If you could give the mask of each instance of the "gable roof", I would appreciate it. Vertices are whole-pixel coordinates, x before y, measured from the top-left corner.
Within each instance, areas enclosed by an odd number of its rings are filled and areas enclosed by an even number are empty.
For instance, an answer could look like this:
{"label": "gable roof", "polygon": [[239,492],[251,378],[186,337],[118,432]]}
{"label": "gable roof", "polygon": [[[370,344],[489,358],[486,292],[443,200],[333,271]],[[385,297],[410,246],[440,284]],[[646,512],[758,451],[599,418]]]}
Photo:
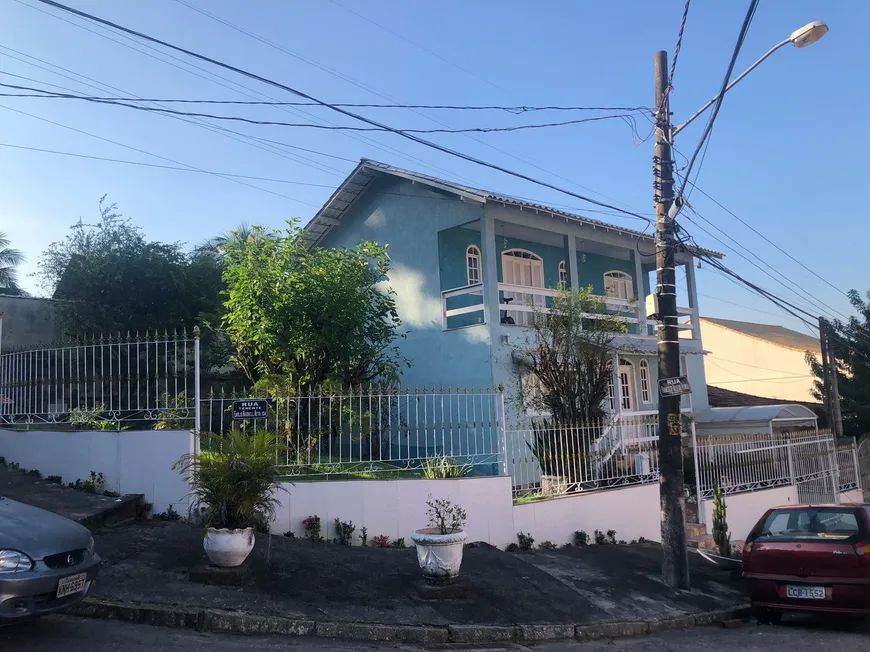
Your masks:
{"label": "gable roof", "polygon": [[701,322],[705,321],[742,334],[774,344],[781,347],[802,352],[808,350],[816,353],[820,352],[820,345],[818,340],[808,335],[776,325],[765,324],[717,318],[701,317]]}
{"label": "gable roof", "polygon": [[[715,408],[724,407],[740,407],[761,406],[782,405],[784,400],[763,397],[727,389],[711,385],[707,385],[708,398],[710,406]],[[820,404],[802,401],[789,401],[789,404],[795,404],[810,408],[814,412],[824,407]]]}
{"label": "gable roof", "polygon": [[[450,193],[465,201],[481,204],[491,201],[503,204],[543,211],[568,220],[628,236],[655,245],[655,238],[648,233],[615,225],[516,197],[468,186],[363,158],[357,166],[334,192],[323,206],[305,227],[305,238],[309,245],[317,244],[332,228],[340,225],[342,217],[378,175],[385,174],[404,179]],[[697,248],[708,255],[723,259],[722,253],[705,249]]]}

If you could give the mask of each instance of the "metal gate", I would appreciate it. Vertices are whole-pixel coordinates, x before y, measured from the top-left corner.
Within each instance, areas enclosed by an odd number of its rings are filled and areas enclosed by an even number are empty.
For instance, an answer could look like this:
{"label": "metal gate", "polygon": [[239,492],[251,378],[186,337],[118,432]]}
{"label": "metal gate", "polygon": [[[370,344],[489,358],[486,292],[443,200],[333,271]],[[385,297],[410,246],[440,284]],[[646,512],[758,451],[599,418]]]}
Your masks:
{"label": "metal gate", "polygon": [[863,491],[864,502],[870,502],[870,436],[865,435],[860,441],[857,448],[859,483]]}
{"label": "metal gate", "polygon": [[791,448],[791,454],[797,471],[795,475],[798,504],[839,503],[838,468],[834,437],[815,440],[810,444]]}

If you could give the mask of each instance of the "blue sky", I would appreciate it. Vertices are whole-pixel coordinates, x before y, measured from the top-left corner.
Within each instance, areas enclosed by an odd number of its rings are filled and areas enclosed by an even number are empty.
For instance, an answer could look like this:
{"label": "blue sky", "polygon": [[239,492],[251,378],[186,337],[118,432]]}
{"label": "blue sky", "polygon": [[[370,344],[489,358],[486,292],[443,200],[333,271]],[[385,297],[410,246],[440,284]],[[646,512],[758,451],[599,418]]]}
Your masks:
{"label": "blue sky", "polygon": [[[328,101],[477,104],[652,105],[654,51],[673,51],[683,0],[643,2],[444,0],[436,4],[396,0],[278,1],[183,0],[288,51],[281,51],[197,12],[177,0],[70,0],[71,5],[301,89]],[[131,166],[0,147],[0,227],[29,258],[23,273],[32,273],[41,251],[79,218],[95,218],[99,197],[106,193],[154,239],[195,243],[244,221],[278,226],[291,215],[308,220],[361,156],[561,206],[624,226],[643,227],[638,221],[588,212],[582,201],[439,153],[390,134],[352,134],[317,130],[221,123],[221,127],[319,152],[253,146],[175,118],[67,100],[1,98],[2,143],[176,166],[148,153],[207,170],[282,179],[312,186],[245,180],[263,190],[209,175]],[[868,288],[866,222],[869,128],[861,113],[870,99],[870,66],[864,30],[870,22],[868,2],[762,1],[734,72],[739,72],[793,30],[812,20],[825,20],[832,31],[808,49],[783,48],[728,95],[721,109],[697,185],[840,289]],[[222,99],[295,99],[284,92],[174,54],[167,54],[29,0],[3,0],[0,70],[91,94]],[[488,135],[435,134],[431,140],[582,193],[645,213],[652,213],[651,141],[636,145],[628,127],[619,120],[552,129]],[[747,2],[695,2],[688,20],[671,96],[675,122],[681,122],[715,94],[728,62]],[[696,191],[690,199],[701,214],[819,300],[848,314],[845,297],[797,265]],[[702,314],[803,327],[768,304],[705,268],[698,272]],[[453,127],[498,126],[566,118],[565,114],[465,114],[368,109],[365,114],[401,128],[438,128],[432,117]],[[818,315],[820,311],[687,222],[698,243],[725,252],[730,268]],[[350,122],[322,108],[306,108],[307,115],[273,107],[217,107],[205,109],[273,120]],[[679,135],[677,149],[689,155],[700,136],[703,119]],[[38,292],[34,278],[23,276],[24,287]],[[0,73],[3,83],[32,83]],[[80,132],[129,145],[135,151]]]}

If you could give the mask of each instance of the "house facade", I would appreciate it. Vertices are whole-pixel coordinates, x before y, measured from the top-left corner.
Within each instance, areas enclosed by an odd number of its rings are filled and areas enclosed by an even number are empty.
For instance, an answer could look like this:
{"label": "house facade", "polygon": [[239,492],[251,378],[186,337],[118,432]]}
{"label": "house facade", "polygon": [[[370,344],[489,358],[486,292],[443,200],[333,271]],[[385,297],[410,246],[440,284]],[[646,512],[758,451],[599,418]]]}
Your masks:
{"label": "house facade", "polygon": [[[527,326],[534,305],[545,310],[560,287],[589,287],[606,302],[607,310],[624,316],[628,331],[616,339],[619,353],[615,355],[612,412],[624,415],[652,415],[657,411],[656,325],[646,317],[644,298],[650,293],[650,275],[655,273],[654,241],[650,235],[513,198],[475,189],[364,159],[305,228],[309,244],[328,247],[350,247],[369,239],[388,245],[392,263],[388,285],[395,291],[398,311],[408,332],[398,346],[413,366],[403,374],[402,384],[414,387],[503,387],[510,398],[522,381],[522,371],[514,353],[529,333]],[[677,255],[677,264],[686,270],[688,305],[680,307],[682,366],[692,385],[692,395],[683,399],[683,410],[688,412],[708,407],[700,330],[697,325],[697,304],[693,258],[687,250]]]}

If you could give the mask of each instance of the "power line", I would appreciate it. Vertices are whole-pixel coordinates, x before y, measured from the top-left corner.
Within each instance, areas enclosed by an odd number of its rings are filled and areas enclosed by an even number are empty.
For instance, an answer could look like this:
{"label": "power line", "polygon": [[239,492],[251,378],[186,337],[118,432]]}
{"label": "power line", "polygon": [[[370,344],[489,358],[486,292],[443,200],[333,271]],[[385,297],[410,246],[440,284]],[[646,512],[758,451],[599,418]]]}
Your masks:
{"label": "power line", "polygon": [[686,0],[679,28],[668,80],[668,86],[665,93],[666,98],[669,95],[673,88],[673,81],[677,63],[681,50],[683,36],[686,24],[691,1],[692,0]]}
{"label": "power line", "polygon": [[563,193],[593,204],[621,212],[649,223],[649,219],[637,213],[627,211],[559,187],[555,185],[477,158],[424,139],[414,134],[404,133],[377,121],[370,119],[341,107],[336,107],[304,92],[245,70],[142,33],[51,0],[37,0],[42,3],[144,39],[161,45],[269,85],[276,87],[322,105],[342,114],[373,126],[384,128],[402,137],[453,156],[460,158]]}
{"label": "power line", "polygon": [[[327,130],[364,132],[391,131],[401,133],[480,133],[511,132],[524,130],[568,126],[605,120],[629,118],[633,114],[622,114],[599,116],[558,122],[506,127],[493,127],[426,129],[410,128],[394,129],[390,128],[322,125],[309,123],[293,123],[278,121],[257,120],[240,116],[230,116],[196,112],[181,111],[158,107],[140,106],[132,103],[126,98],[104,98],[66,93],[60,93],[32,87],[0,83],[0,87],[22,90],[35,91],[30,93],[0,93],[0,97],[9,97],[51,99],[72,99],[110,105],[115,105],[142,111],[212,119],[243,122],[248,124],[321,129]],[[145,101],[158,102],[161,100],[146,100],[140,99],[135,101]]]}
{"label": "power line", "polygon": [[[396,98],[350,76],[321,64],[279,44],[196,6],[184,0],[175,1],[204,16],[252,39],[357,87],[367,92],[400,106],[403,105]],[[621,202],[606,194],[584,185],[571,178],[567,177],[545,167],[532,159],[516,155],[492,143],[471,134],[462,134],[467,138],[486,147],[568,183],[573,187],[577,187],[616,203],[631,208],[628,204]],[[436,124],[446,127],[450,125],[419,110],[411,107],[411,111]],[[650,138],[654,129],[654,124],[649,135],[642,142]],[[369,21],[382,29],[387,29],[372,21]],[[652,111],[647,107],[636,107],[643,110]],[[629,127],[636,128],[626,119]]]}

